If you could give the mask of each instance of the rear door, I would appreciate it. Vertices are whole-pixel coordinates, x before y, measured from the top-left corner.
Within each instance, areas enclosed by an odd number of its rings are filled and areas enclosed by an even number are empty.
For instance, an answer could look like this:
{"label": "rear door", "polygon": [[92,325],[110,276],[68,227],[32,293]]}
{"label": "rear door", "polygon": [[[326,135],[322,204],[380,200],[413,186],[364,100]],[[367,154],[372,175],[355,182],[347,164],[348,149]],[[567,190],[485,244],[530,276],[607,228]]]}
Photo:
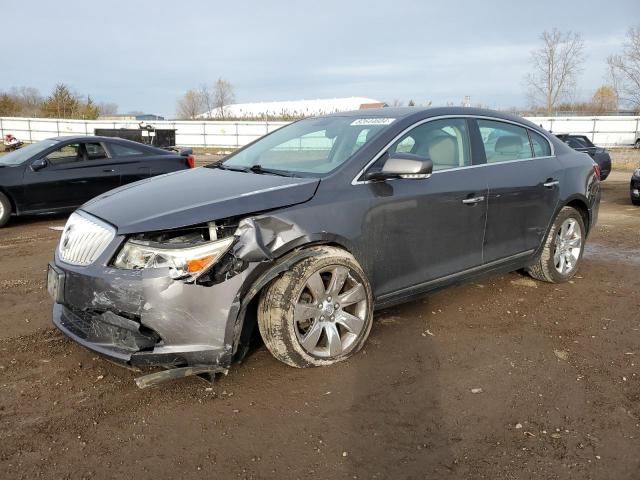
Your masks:
{"label": "rear door", "polygon": [[559,200],[559,185],[562,180],[562,170],[560,162],[552,154],[550,143],[541,135],[521,125],[498,120],[476,119],[476,123],[484,148],[489,191],[488,202],[487,222],[484,245],[484,262],[487,263],[529,253],[536,249],[542,242]]}

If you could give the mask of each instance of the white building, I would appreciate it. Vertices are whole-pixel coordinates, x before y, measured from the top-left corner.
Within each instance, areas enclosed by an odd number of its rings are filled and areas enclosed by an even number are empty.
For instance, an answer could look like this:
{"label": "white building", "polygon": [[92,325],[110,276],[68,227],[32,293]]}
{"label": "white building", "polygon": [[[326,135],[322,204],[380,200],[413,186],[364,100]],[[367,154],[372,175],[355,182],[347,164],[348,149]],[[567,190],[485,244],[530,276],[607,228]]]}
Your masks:
{"label": "white building", "polygon": [[[225,107],[223,115],[227,118],[255,118],[274,117],[293,117],[312,116],[368,108],[375,108],[385,106],[384,102],[374,99],[363,97],[350,97],[346,98],[304,100],[248,103],[231,104]],[[219,110],[215,109],[199,115],[199,118],[217,118],[221,116]]]}

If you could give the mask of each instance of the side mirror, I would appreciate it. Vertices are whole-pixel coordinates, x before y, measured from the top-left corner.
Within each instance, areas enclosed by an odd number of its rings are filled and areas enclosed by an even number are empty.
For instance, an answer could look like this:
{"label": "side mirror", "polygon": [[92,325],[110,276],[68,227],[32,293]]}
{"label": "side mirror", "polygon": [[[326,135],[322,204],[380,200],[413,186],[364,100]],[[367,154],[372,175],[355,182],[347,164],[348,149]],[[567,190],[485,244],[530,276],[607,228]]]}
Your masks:
{"label": "side mirror", "polygon": [[191,148],[182,148],[179,153],[181,156],[186,157],[193,155],[193,149]]}
{"label": "side mirror", "polygon": [[31,164],[31,167],[32,171],[36,172],[46,167],[48,164],[47,160],[43,158],[39,159],[35,159]]}
{"label": "side mirror", "polygon": [[367,173],[365,177],[368,180],[380,181],[393,178],[420,179],[428,178],[432,174],[433,168],[433,164],[431,160],[414,154],[406,153],[393,153],[385,162],[381,171]]}

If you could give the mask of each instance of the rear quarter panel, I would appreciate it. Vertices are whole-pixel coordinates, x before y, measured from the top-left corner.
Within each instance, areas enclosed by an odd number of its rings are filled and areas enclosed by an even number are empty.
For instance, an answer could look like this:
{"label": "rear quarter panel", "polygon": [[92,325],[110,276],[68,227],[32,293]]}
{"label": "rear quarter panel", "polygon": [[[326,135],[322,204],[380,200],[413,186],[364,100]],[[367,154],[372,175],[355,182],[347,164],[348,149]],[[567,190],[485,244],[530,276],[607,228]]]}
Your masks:
{"label": "rear quarter panel", "polygon": [[153,155],[140,160],[142,164],[149,169],[150,176],[154,176],[181,170],[189,169],[186,158],[178,155]]}
{"label": "rear quarter panel", "polygon": [[564,167],[563,177],[560,181],[560,208],[574,200],[580,200],[586,205],[589,215],[589,228],[590,230],[597,221],[598,212],[600,200],[600,182],[596,175],[593,167],[594,163],[593,159],[587,154],[578,152],[571,150],[567,151],[563,149],[555,152],[557,157]]}

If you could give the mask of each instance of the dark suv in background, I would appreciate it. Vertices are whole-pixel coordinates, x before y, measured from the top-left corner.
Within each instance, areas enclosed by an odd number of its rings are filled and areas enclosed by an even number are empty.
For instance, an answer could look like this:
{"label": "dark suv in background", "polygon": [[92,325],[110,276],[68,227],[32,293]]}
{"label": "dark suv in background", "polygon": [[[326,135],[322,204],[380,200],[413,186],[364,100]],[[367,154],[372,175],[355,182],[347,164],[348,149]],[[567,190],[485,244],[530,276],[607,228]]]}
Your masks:
{"label": "dark suv in background", "polygon": [[608,177],[611,171],[611,158],[608,149],[594,145],[588,137],[584,135],[562,134],[557,134],[556,136],[576,151],[587,153],[597,163],[600,168],[600,180],[603,181]]}

